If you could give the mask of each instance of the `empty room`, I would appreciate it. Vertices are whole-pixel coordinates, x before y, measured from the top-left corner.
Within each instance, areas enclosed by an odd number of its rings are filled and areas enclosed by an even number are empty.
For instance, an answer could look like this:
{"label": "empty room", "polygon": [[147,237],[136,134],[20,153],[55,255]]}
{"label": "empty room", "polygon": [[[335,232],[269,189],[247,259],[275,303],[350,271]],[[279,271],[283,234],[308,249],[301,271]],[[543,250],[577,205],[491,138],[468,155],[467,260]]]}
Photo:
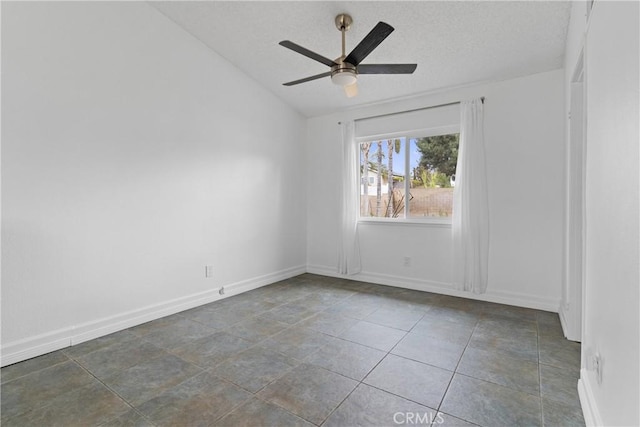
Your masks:
{"label": "empty room", "polygon": [[504,426],[640,426],[640,153],[639,148],[640,2],[590,1],[149,1],[1,2],[1,425],[6,426]]}

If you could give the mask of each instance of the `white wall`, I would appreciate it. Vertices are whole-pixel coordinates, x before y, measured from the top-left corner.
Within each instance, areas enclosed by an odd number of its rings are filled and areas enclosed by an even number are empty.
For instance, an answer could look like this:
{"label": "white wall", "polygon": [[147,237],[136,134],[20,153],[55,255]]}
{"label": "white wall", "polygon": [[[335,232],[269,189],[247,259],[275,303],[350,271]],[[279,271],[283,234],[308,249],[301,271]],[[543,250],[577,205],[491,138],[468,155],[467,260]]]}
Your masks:
{"label": "white wall", "polygon": [[[640,321],[639,286],[640,280],[639,137],[639,29],[639,4],[635,2],[595,2],[588,25],[583,27],[576,25],[575,31],[586,31],[585,69],[587,108],[586,234],[586,251],[583,338],[582,342],[583,362],[579,387],[585,419],[589,425],[640,425],[639,403],[640,399]],[[598,381],[591,358],[598,353],[602,359],[602,382]]]}
{"label": "white wall", "polygon": [[[145,3],[88,2],[2,3],[2,363],[7,364],[217,298],[217,287],[238,284],[246,288],[304,272],[306,212],[304,153],[305,119]],[[204,265],[214,265],[214,278],[204,279]]]}
{"label": "white wall", "polygon": [[[477,96],[485,96],[485,136],[487,151],[491,238],[489,284],[484,299],[557,311],[561,294],[564,155],[564,71],[558,70],[506,81],[481,85],[372,106],[310,119],[308,123],[307,161],[314,174],[308,177],[308,189],[314,189],[314,196],[308,199],[307,257],[309,271],[335,275],[337,262],[340,175],[335,166],[340,164],[340,128],[336,122],[456,101]],[[435,291],[457,295],[451,284],[451,231],[449,227],[375,224],[360,224],[360,244],[362,255],[362,272],[355,279]],[[411,255],[412,267],[403,267],[403,257]]]}

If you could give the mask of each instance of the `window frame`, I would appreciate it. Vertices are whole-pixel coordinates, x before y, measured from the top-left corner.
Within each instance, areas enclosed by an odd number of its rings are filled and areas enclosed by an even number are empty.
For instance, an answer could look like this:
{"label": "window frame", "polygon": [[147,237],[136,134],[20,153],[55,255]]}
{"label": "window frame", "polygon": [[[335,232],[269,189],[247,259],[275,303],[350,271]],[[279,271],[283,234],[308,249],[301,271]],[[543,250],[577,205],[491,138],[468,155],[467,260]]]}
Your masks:
{"label": "window frame", "polygon": [[[421,138],[460,133],[460,124],[442,126],[425,128],[407,131],[398,132],[394,132],[354,138],[360,152],[360,144],[364,142],[376,142],[382,140],[401,138],[405,138],[405,145],[404,156],[405,170],[403,171],[405,175],[405,194],[409,194],[410,186],[410,179],[408,179],[410,166],[410,152],[409,147],[411,139]],[[452,218],[448,217],[444,218],[436,216],[407,218],[366,217],[361,215],[360,207],[358,208],[357,217],[357,222],[365,224],[378,225],[411,226],[421,226],[451,228],[452,224]],[[355,166],[361,181],[360,168],[360,155],[358,155],[358,162]],[[358,206],[361,206],[362,196],[359,185],[358,188]],[[405,214],[408,214],[408,206],[409,200],[405,196]]]}

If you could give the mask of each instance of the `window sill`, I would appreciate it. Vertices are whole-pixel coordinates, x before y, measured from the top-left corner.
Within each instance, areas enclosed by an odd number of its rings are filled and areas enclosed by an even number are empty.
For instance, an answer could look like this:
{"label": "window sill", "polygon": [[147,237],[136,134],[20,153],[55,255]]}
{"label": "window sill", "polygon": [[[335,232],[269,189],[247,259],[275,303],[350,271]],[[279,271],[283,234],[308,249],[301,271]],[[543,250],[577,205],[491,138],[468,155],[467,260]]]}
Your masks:
{"label": "window sill", "polygon": [[450,218],[444,219],[433,218],[423,219],[414,218],[410,219],[399,219],[377,218],[358,218],[358,225],[377,225],[402,226],[417,227],[444,228],[452,228],[452,222]]}

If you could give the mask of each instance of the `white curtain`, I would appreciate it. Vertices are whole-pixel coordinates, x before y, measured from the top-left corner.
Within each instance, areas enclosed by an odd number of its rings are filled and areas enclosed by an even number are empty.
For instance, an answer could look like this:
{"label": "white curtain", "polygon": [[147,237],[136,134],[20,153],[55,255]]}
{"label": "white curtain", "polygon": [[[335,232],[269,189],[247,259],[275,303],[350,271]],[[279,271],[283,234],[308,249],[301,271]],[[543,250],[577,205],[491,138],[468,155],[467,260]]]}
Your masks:
{"label": "white curtain", "polygon": [[483,122],[483,101],[479,98],[461,102],[461,127],[454,193],[452,226],[453,236],[453,278],[458,289],[478,293],[484,293],[487,287],[488,275],[489,231],[488,199]]}
{"label": "white curtain", "polygon": [[342,123],[342,151],[341,178],[342,188],[340,214],[340,238],[338,252],[339,257],[338,264],[338,271],[342,274],[354,274],[360,272],[361,268],[357,223],[359,207],[359,191],[358,148],[354,138],[354,121]]}

